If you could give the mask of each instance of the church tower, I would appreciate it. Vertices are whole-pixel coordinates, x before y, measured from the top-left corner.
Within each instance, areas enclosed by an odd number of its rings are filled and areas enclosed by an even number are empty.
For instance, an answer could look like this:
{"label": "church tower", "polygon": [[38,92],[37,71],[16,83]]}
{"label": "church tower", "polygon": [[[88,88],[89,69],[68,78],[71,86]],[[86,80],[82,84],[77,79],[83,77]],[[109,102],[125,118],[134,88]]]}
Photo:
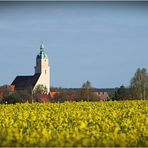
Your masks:
{"label": "church tower", "polygon": [[38,85],[40,84],[46,86],[48,94],[50,91],[50,67],[48,61],[48,57],[44,50],[44,47],[43,42],[40,46],[40,51],[36,58],[35,74],[40,74],[40,76],[34,88]]}

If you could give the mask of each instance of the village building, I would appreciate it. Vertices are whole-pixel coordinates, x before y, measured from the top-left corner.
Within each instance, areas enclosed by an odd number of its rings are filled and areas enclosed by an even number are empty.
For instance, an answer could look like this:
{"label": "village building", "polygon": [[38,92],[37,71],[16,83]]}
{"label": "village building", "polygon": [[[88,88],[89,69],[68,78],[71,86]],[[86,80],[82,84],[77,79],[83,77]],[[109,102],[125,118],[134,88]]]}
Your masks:
{"label": "village building", "polygon": [[26,76],[16,76],[16,77],[12,83],[11,85],[14,85],[16,90],[19,91],[24,91],[24,90],[32,93],[38,85],[42,85],[46,87],[47,89],[47,93],[51,92],[50,91],[50,67],[48,61],[48,57],[44,50],[44,46],[42,43],[40,47],[40,51],[39,53],[36,57],[36,62],[35,71],[34,75]]}
{"label": "village building", "polygon": [[108,93],[103,91],[99,91],[101,92],[95,92],[98,97],[98,100],[101,101],[108,101],[110,99]]}
{"label": "village building", "polygon": [[[36,57],[36,62],[34,75],[21,76],[17,76],[11,84],[12,85],[5,85],[1,87],[0,88],[0,103],[3,99],[4,93],[7,92],[8,92],[9,95],[15,92],[16,91],[20,92],[23,91],[28,93],[32,95],[31,97],[33,98],[35,97],[37,102],[53,102],[59,100],[74,101],[76,100],[78,92],[80,92],[81,88],[75,88],[71,89],[71,88],[66,89],[62,88],[62,92],[58,89],[53,90],[53,87],[50,92],[50,68],[48,60],[48,57],[44,50],[44,46],[45,45],[41,44],[39,53]],[[108,91],[101,89],[96,89],[95,88],[94,93],[99,98],[95,100],[98,101],[105,101],[109,100],[109,98]],[[33,91],[35,90],[38,85],[42,85],[46,87],[47,89],[47,94],[38,94],[40,93],[34,95]],[[66,97],[63,98],[63,94],[64,92],[64,97],[66,94]]]}

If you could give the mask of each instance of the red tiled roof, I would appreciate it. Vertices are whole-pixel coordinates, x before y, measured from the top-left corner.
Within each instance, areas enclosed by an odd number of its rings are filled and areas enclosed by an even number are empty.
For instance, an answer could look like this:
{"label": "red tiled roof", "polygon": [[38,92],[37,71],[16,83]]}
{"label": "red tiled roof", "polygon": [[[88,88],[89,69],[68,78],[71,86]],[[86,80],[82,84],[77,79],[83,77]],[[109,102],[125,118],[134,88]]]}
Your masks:
{"label": "red tiled roof", "polygon": [[60,94],[62,92],[49,92],[50,97],[53,98],[55,98],[53,97],[57,94]]}

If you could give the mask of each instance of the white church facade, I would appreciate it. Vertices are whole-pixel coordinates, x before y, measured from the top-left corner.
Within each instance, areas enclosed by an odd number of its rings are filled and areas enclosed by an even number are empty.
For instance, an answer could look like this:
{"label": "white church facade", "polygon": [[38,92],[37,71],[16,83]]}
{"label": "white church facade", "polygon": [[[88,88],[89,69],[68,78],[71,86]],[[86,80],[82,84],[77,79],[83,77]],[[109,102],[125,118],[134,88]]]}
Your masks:
{"label": "white church facade", "polygon": [[50,91],[50,68],[48,60],[48,57],[44,50],[44,46],[45,45],[41,44],[40,49],[40,51],[36,58],[36,62],[35,71],[34,75],[30,76],[16,76],[16,78],[14,80],[11,85],[15,85],[15,89],[18,90],[25,90],[31,92],[37,87],[35,86],[41,85],[45,86],[47,89],[47,93],[51,92]]}

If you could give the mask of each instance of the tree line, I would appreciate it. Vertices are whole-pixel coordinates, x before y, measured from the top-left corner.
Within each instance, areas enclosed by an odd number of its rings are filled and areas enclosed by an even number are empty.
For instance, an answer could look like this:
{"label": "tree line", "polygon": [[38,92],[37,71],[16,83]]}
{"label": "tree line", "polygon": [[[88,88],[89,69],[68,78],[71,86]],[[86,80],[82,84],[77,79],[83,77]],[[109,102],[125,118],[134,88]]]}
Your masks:
{"label": "tree line", "polygon": [[126,89],[124,85],[121,85],[114,94],[114,96],[112,96],[112,100],[132,100],[130,99],[139,100],[148,100],[148,74],[146,68],[141,68],[143,69],[138,68],[131,80],[130,83],[129,87],[127,88]]}
{"label": "tree line", "polygon": [[[123,85],[122,85],[118,88],[117,88],[115,92],[109,94],[109,98],[106,99],[107,101],[112,100],[112,101],[117,100],[148,100],[148,74],[146,68],[138,68],[131,80],[130,83],[131,84],[127,87],[126,87]],[[87,81],[86,82],[82,84],[82,86],[79,90],[74,92],[68,91],[64,91],[63,88],[51,88],[51,92],[56,92],[53,98],[49,98],[50,102],[55,102],[74,101],[99,101],[100,99],[91,83],[92,82]],[[40,85],[36,87],[36,89],[32,92],[34,93],[30,93],[26,91],[15,91],[14,93],[10,94],[6,91],[4,91],[3,99],[0,100],[1,103],[11,103],[36,102],[41,102],[40,98],[37,97],[38,94],[46,94],[47,92],[47,88],[44,86]]]}
{"label": "tree line", "polygon": [[[116,88],[116,91],[112,93],[109,93],[109,99],[106,100],[110,100],[130,100],[148,100],[148,74],[146,68],[138,68],[135,73],[134,75],[131,79],[130,84],[128,87],[126,87],[123,85],[122,85],[118,88]],[[95,89],[94,89],[89,81],[87,81],[87,82],[83,84],[80,90],[80,91],[75,92],[75,95],[74,100],[77,101],[97,101],[99,100],[98,96],[94,93],[95,91]],[[57,98],[56,96],[57,101],[63,101],[59,99],[68,100],[69,100],[68,94],[67,92],[62,92],[62,90],[62,88],[56,89],[53,88],[53,90],[61,91],[62,93],[60,94],[57,94]]]}

